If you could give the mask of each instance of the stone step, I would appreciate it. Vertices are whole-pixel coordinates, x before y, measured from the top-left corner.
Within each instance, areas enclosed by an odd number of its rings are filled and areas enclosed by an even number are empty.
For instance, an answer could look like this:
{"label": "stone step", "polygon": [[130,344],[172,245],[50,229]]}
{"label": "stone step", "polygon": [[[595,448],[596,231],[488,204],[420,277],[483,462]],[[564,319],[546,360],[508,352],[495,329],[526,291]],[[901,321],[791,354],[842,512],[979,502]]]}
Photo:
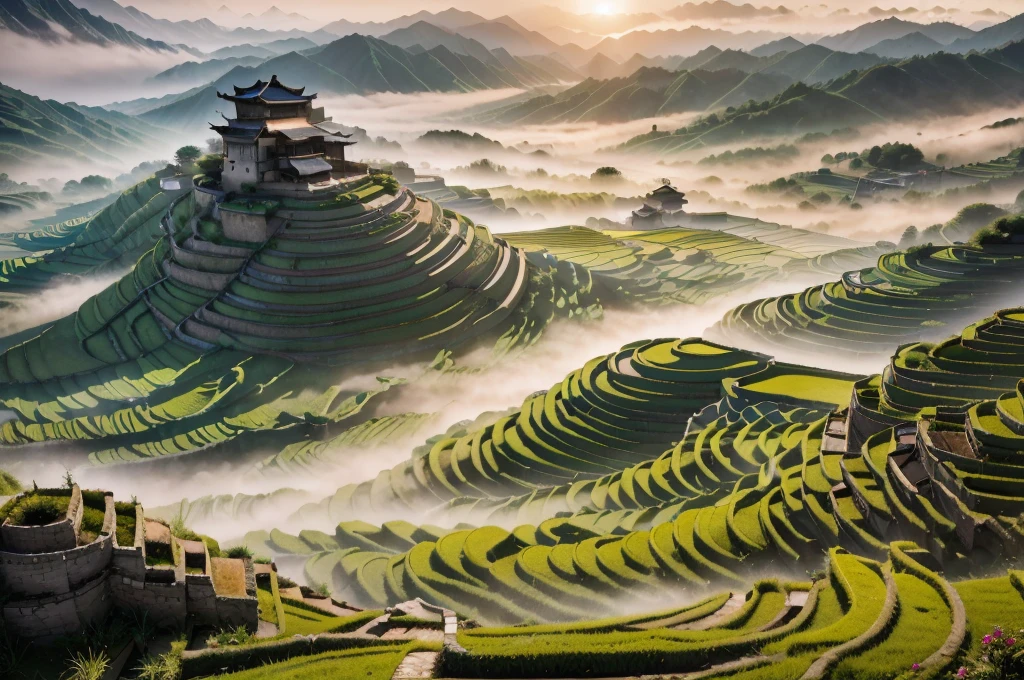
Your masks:
{"label": "stone step", "polygon": [[392,680],[411,680],[429,678],[433,677],[433,671],[438,659],[439,653],[435,652],[414,652],[408,654],[396,670],[392,677]]}

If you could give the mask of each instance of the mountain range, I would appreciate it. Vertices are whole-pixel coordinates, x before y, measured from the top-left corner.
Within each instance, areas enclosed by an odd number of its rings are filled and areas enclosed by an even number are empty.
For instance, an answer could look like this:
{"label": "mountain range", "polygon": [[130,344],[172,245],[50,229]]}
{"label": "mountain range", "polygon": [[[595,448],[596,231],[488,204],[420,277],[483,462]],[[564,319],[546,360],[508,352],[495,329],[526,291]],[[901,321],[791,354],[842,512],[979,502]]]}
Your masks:
{"label": "mountain range", "polygon": [[119,45],[137,49],[172,52],[179,51],[165,41],[146,38],[85,10],[80,9],[67,0],[1,0],[0,5],[0,30],[8,30],[23,36],[50,43],[69,41],[90,43],[102,46]]}
{"label": "mountain range", "polygon": [[151,145],[165,132],[132,116],[95,107],[88,107],[42,99],[0,84],[0,163],[31,163],[35,161],[62,162],[114,162],[121,153],[137,152],[140,147]]}
{"label": "mountain range", "polygon": [[644,67],[629,76],[604,80],[589,79],[556,95],[543,95],[495,109],[475,117],[474,122],[523,125],[569,122],[588,122],[611,123],[737,105],[752,99],[764,99],[785,90],[794,81],[784,76],[746,73],[737,69],[671,71],[656,67]]}
{"label": "mountain range", "polygon": [[[559,82],[560,78],[547,72],[533,61],[516,57],[502,50],[491,51],[486,61],[468,55],[455,53],[442,44],[428,50],[407,50],[377,38],[351,34],[317,50],[304,53],[292,52],[268,60],[257,66],[236,66],[210,84],[173,98],[170,102],[139,114],[145,121],[166,127],[193,128],[217,119],[217,109],[224,108],[223,102],[216,97],[217,91],[230,91],[232,86],[248,84],[275,74],[284,82],[304,85],[308,91],[325,95],[364,94],[382,92],[412,93],[423,92],[461,92]],[[122,109],[131,107],[131,103],[119,105]]]}
{"label": "mountain range", "polygon": [[591,121],[608,123],[737,106],[751,99],[769,99],[781,93],[796,82],[817,85],[886,63],[886,59],[869,53],[851,54],[836,52],[819,45],[807,45],[793,52],[782,52],[766,57],[756,57],[746,52],[709,47],[693,56],[649,59],[638,54],[622,65],[600,54],[578,70],[588,79],[558,94],[544,94],[523,100],[520,96],[472,117],[477,122],[499,124],[537,124]]}
{"label": "mountain range", "polygon": [[749,19],[758,17],[777,16],[786,16],[794,12],[781,5],[774,8],[770,7],[756,7],[748,3],[738,5],[722,0],[697,3],[688,2],[678,6],[666,12],[666,16],[681,21],[691,21],[705,19]]}
{"label": "mountain range", "polygon": [[854,71],[821,87],[812,87],[803,83],[796,84],[772,99],[745,105],[723,115],[709,117],[701,123],[671,132],[652,132],[631,139],[620,148],[624,150],[667,153],[738,141],[753,142],[760,138],[784,135],[796,136],[911,118],[920,121],[944,116],[968,114],[986,106],[1018,106],[1024,103],[1024,45],[1018,43],[984,54],[961,55],[942,53],[877,66],[866,71]]}
{"label": "mountain range", "polygon": [[854,53],[867,50],[884,41],[897,40],[913,33],[919,33],[943,46],[950,44],[957,40],[974,36],[975,32],[965,27],[947,22],[940,22],[929,24],[923,24],[907,21],[895,17],[866,24],[855,29],[821,39],[818,44],[833,50]]}

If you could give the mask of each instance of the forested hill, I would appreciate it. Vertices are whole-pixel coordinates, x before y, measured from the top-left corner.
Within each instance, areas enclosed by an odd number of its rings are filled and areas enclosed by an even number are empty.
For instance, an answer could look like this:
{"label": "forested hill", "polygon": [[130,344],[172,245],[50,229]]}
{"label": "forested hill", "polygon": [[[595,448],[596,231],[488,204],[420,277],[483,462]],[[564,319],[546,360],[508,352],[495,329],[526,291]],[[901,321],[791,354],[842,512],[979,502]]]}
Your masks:
{"label": "forested hill", "polygon": [[942,53],[881,65],[866,71],[853,71],[820,87],[797,83],[773,98],[749,102],[730,111],[714,113],[689,126],[672,131],[655,131],[635,137],[620,146],[621,150],[652,152],[682,151],[703,145],[728,143],[742,138],[762,136],[795,135],[833,130],[913,117],[922,118],[967,114],[982,107],[1012,106],[1024,103],[1024,43],[1016,43],[984,54],[957,55]]}

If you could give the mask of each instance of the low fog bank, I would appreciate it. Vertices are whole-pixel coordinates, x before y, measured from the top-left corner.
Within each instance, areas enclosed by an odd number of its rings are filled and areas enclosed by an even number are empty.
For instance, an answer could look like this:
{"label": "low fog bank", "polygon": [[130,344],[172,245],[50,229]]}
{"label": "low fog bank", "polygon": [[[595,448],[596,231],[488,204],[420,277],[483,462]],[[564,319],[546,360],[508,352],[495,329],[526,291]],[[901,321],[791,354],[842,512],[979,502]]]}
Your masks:
{"label": "low fog bank", "polygon": [[54,99],[61,102],[74,101],[82,105],[95,106],[121,99],[166,95],[166,86],[145,83],[146,78],[195,57],[181,51],[174,53],[134,49],[118,45],[105,47],[83,42],[63,42],[56,46],[22,36],[10,31],[0,31],[0,79],[4,84],[44,99]]}
{"label": "low fog bank", "polygon": [[[133,464],[111,467],[85,467],[75,470],[76,479],[91,487],[110,488],[120,497],[136,496],[148,507],[163,506],[208,495],[265,494],[292,488],[300,493],[282,494],[272,501],[257,503],[254,515],[235,518],[222,515],[193,522],[193,528],[227,540],[236,539],[253,529],[276,528],[292,532],[302,529],[330,530],[335,524],[327,519],[294,521],[287,518],[301,506],[327,497],[343,486],[375,478],[378,473],[408,459],[413,448],[456,423],[477,418],[481,413],[516,408],[530,395],[550,388],[589,359],[617,351],[625,344],[644,339],[698,337],[734,306],[763,296],[790,292],[828,279],[823,276],[756,286],[698,307],[684,306],[653,308],[631,311],[611,310],[600,320],[592,322],[558,322],[548,329],[540,343],[532,349],[502,361],[499,366],[483,372],[456,373],[439,377],[430,376],[392,391],[385,413],[436,412],[436,416],[413,438],[374,448],[352,448],[333,454],[341,463],[335,468],[325,466],[312,472],[253,474],[251,463],[236,465],[229,462],[202,465],[202,452],[180,459],[181,465]],[[65,468],[56,464],[21,463],[10,470],[22,478],[48,484],[60,483]],[[388,512],[384,513],[359,513],[359,519],[376,523],[402,518],[417,524],[436,520],[428,513]],[[377,380],[374,374],[361,374],[345,379],[345,387],[364,389]],[[457,360],[457,366],[487,362],[489,350],[482,350]],[[410,376],[423,369],[420,365],[400,367],[382,373],[391,376]],[[850,370],[846,362],[836,359],[830,368]],[[276,450],[256,451],[253,460],[275,454]]]}
{"label": "low fog bank", "polygon": [[[961,207],[978,199],[963,197],[912,203],[891,198],[864,201],[859,212],[839,203],[802,210],[778,194],[749,192],[746,188],[800,172],[817,172],[825,155],[864,150],[872,146],[899,141],[919,146],[932,163],[941,155],[946,166],[988,161],[1024,145],[1024,125],[993,129],[982,129],[1002,119],[1019,116],[1017,108],[998,108],[964,116],[886,124],[803,142],[794,137],[749,138],[726,145],[666,156],[608,152],[610,148],[657,126],[670,130],[693,121],[697,113],[616,124],[576,123],[516,126],[491,126],[465,122],[464,110],[498,105],[517,91],[507,90],[454,95],[377,95],[370,97],[340,97],[325,101],[337,120],[366,128],[371,136],[381,135],[402,143],[403,151],[386,160],[406,160],[421,174],[440,174],[450,184],[488,190],[501,187],[569,193],[605,192],[636,202],[665,178],[689,195],[691,212],[726,212],[838,235],[868,243],[878,240],[896,241],[908,226],[926,227],[950,219]],[[632,208],[587,206],[577,211],[552,208],[524,209],[522,219],[479,218],[500,232],[585,223],[587,216],[624,220]],[[477,133],[498,144],[423,144],[418,138],[429,128]],[[707,161],[709,156],[755,147],[775,149],[782,145],[795,145],[796,154],[727,163]],[[601,166],[613,166],[623,173],[620,182],[592,181],[591,174]],[[1013,202],[1016,191],[1005,187],[982,200],[999,203]],[[486,158],[497,170],[470,168],[471,164]],[[845,164],[831,167],[836,174],[851,173]]]}
{"label": "low fog bank", "polygon": [[75,277],[71,280],[63,282],[35,293],[26,295],[18,299],[9,306],[5,307],[0,315],[0,339],[14,334],[61,318],[77,311],[81,304],[120,279],[120,274],[86,278]]}

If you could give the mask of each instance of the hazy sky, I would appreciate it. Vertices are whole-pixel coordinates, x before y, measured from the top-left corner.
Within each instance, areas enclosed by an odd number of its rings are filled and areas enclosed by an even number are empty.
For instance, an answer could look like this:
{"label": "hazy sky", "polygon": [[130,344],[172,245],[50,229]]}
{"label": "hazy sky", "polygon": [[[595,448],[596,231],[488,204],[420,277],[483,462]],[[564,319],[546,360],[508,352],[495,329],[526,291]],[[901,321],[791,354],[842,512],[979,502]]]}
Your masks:
{"label": "hazy sky", "polygon": [[[578,12],[638,12],[663,10],[682,4],[686,0],[518,0],[513,3],[499,3],[492,0],[380,0],[370,3],[347,0],[214,0],[177,0],[173,4],[162,0],[131,0],[122,4],[133,4],[157,16],[166,16],[178,9],[193,15],[209,12],[211,8],[224,4],[240,14],[247,12],[260,13],[275,4],[287,11],[297,11],[314,18],[335,19],[347,18],[354,21],[385,20],[424,9],[435,11],[455,6],[461,9],[471,10],[490,18],[504,14],[515,14],[517,10],[531,6],[550,5]],[[989,8],[1013,14],[1024,12],[1024,0],[825,0],[811,3],[788,0],[755,0],[751,4],[776,6],[781,4],[793,9],[806,8],[848,9],[855,12],[865,10],[872,6],[904,8],[913,7],[924,10],[938,6],[973,11]],[[734,4],[742,4],[744,0],[733,0]]]}

